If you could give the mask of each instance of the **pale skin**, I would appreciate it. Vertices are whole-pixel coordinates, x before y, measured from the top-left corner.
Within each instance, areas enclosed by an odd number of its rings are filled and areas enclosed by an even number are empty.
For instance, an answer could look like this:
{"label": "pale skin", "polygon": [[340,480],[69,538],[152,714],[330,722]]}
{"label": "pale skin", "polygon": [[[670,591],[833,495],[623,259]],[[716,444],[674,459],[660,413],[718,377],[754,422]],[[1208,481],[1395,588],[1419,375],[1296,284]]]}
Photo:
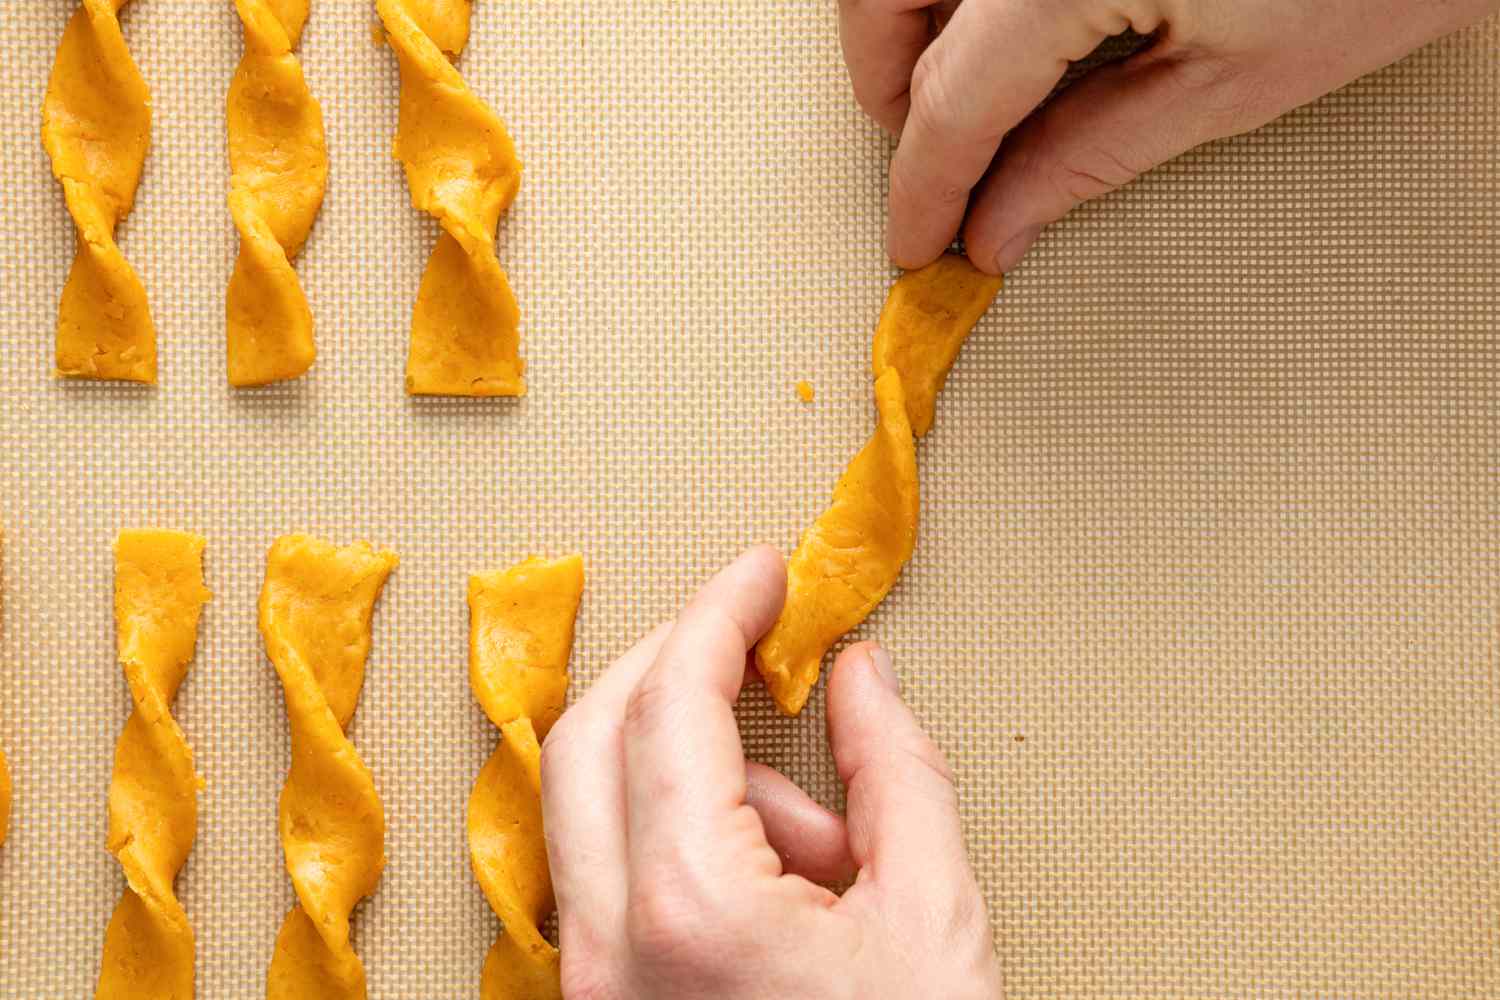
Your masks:
{"label": "pale skin", "polygon": [[[827,737],[848,798],[845,817],[824,809],[782,774],[745,759],[732,708],[748,676],[747,654],[775,620],[785,595],[785,568],[779,553],[759,547],[712,578],[677,616],[628,650],[555,725],[542,748],[543,808],[559,915],[563,993],[570,1000],[782,1000],[997,999],[1003,994],[991,929],[963,843],[952,772],[904,702],[890,657],[874,643],[857,643],[838,656],[827,682]],[[895,263],[910,268],[929,263],[962,232],[970,259],[986,272],[1008,271],[1048,223],[1204,141],[1247,131],[1497,9],[1493,0],[941,0],[840,0],[842,43],[856,97],[872,118],[901,138],[891,169],[888,249]],[[1126,27],[1155,40],[1129,60],[1094,70],[1037,111],[1069,64]],[[841,896],[823,886],[854,881]]]}
{"label": "pale skin", "polygon": [[[558,904],[563,993],[570,1000],[778,1000],[997,999],[1002,991],[989,920],[965,850],[951,770],[905,704],[890,657],[872,642],[852,645],[837,658],[827,684],[827,728],[834,761],[847,790],[846,816],[825,810],[782,774],[745,759],[732,707],[747,677],[747,653],[776,618],[785,595],[785,565],[775,549],[751,549],[707,583],[673,621],[650,633],[610,667],[550,731],[542,753],[543,807],[551,870]],[[840,897],[823,885],[854,881]]]}
{"label": "pale skin", "polygon": [[[888,251],[895,264],[912,269],[934,260],[961,232],[971,262],[992,274],[1016,265],[1047,224],[1197,145],[1251,130],[1500,8],[1497,0],[962,0],[840,0],[840,35],[855,97],[873,120],[901,138],[890,168]],[[1094,69],[1038,109],[1072,62],[1127,28],[1153,39],[1147,47],[1126,60]]]}

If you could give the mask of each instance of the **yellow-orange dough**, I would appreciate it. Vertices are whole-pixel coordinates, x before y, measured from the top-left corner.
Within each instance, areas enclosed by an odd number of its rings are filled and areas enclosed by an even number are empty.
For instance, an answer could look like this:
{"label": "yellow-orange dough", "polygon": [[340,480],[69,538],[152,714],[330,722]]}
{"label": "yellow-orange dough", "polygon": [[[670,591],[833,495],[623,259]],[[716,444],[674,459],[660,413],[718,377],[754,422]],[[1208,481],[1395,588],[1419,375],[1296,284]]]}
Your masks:
{"label": "yellow-orange dough", "polygon": [[555,909],[541,817],[539,743],[561,713],[568,680],[567,667],[584,580],[582,559],[576,555],[554,560],[532,559],[505,570],[470,577],[470,686],[487,715],[501,731],[501,741],[479,775],[469,800],[467,824],[472,866],[486,898],[504,927],[488,954],[481,975],[482,1000],[561,1000],[558,951],[540,934],[539,925]]}
{"label": "yellow-orange dough", "polygon": [[328,165],[321,111],[293,54],[309,12],[309,0],[235,0],[244,31],[245,52],[230,85],[226,105],[231,173],[229,207],[240,238],[240,251],[226,294],[228,379],[235,386],[259,385],[297,377],[315,361],[312,314],[291,263],[310,233],[324,196]]}
{"label": "yellow-orange dough", "polygon": [[517,396],[525,394],[524,363],[519,355],[519,308],[495,253],[495,230],[500,215],[516,197],[522,168],[504,124],[466,85],[452,63],[467,42],[471,6],[468,0],[377,0],[377,9],[399,63],[401,90],[394,154],[404,165],[414,207],[435,216],[443,230],[424,271],[413,314],[405,383],[408,393],[471,396]]}
{"label": "yellow-orange dough", "polygon": [[61,295],[56,340],[56,368],[60,376],[155,383],[157,370],[155,331],[142,284],[114,240],[115,228],[131,209],[149,143],[151,113],[148,89],[125,45],[116,13],[127,0],[84,0],[67,24],[58,48],[44,100],[42,138],[77,232],[77,253]]}
{"label": "yellow-orange dough", "polygon": [[968,334],[989,307],[1001,287],[1002,278],[979,271],[964,256],[948,253],[921,269],[905,273],[892,285],[879,320],[873,346],[873,371],[877,378],[892,366],[900,372],[906,396],[907,410],[914,435],[923,437],[932,425],[937,397]]}
{"label": "yellow-orange dough", "polygon": [[796,383],[795,389],[799,399],[804,403],[812,403],[815,398],[815,390],[811,383],[805,380],[801,380]]}
{"label": "yellow-orange dough", "polygon": [[366,995],[366,973],[350,942],[350,914],[356,904],[374,890],[384,865],[384,816],[371,774],[345,734],[363,684],[374,604],[398,559],[363,542],[341,548],[303,535],[279,537],[272,545],[259,604],[260,630],[284,690],[292,744],[292,763],[279,803],[280,837],[298,903],[286,917],[278,935],[268,975],[267,996],[271,1000],[362,1000]]}
{"label": "yellow-orange dough", "polygon": [[173,892],[174,879],[189,853],[196,832],[198,779],[189,747],[169,708],[193,656],[202,605],[212,596],[203,584],[202,559],[206,541],[198,535],[169,531],[129,531],[120,533],[114,547],[116,570],[114,599],[118,652],[134,706],[117,743],[109,795],[108,849],[117,858],[128,884],[107,926],[96,1000],[192,1000],[194,993],[194,935],[187,916]]}
{"label": "yellow-orange dough", "polygon": [[835,487],[832,502],[803,535],[787,566],[788,584],[786,601],[777,621],[755,649],[755,662],[780,710],[791,716],[799,713],[819,675],[822,657],[838,638],[864,620],[890,590],[914,548],[919,514],[919,493],[914,441],[899,373],[890,370],[876,381],[875,395],[879,419],[874,435],[852,461]]}

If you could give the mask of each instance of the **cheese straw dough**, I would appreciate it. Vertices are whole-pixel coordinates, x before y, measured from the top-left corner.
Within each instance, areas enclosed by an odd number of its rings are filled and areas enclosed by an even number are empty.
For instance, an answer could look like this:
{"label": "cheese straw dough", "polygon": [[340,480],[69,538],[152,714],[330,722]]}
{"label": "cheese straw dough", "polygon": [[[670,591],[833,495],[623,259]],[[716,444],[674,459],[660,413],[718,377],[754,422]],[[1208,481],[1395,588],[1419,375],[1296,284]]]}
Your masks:
{"label": "cheese straw dough", "polygon": [[172,885],[189,852],[196,833],[198,779],[190,749],[169,708],[194,654],[201,608],[211,595],[203,584],[202,559],[206,541],[200,536],[172,531],[130,531],[121,533],[115,544],[115,611],[118,651],[134,706],[117,743],[109,795],[108,849],[117,859],[129,883],[107,926],[96,996],[100,1000],[192,1000],[194,989],[194,934]]}
{"label": "cheese straw dough", "polygon": [[306,241],[323,200],[328,168],[321,109],[310,93],[294,51],[309,13],[309,0],[235,0],[244,29],[245,52],[231,83],[226,104],[231,176],[229,207],[240,238],[240,252],[226,293],[228,380],[235,386],[259,385],[300,376],[314,361],[313,317],[290,262]]}
{"label": "cheese straw dough", "polygon": [[413,314],[406,378],[408,393],[473,396],[524,396],[524,363],[519,355],[519,309],[495,252],[494,233],[500,215],[516,197],[522,167],[503,123],[466,85],[452,63],[467,42],[471,8],[468,0],[377,0],[377,9],[399,63],[402,90],[394,155],[403,162],[414,206],[436,217],[443,229],[423,274]]}
{"label": "cheese straw dough", "polygon": [[292,763],[279,803],[280,837],[298,901],[281,926],[269,970],[267,996],[273,1000],[362,1000],[366,995],[365,971],[350,943],[350,914],[356,904],[374,890],[384,865],[384,816],[372,777],[345,734],[363,684],[374,604],[398,559],[363,542],[340,548],[304,535],[278,537],[271,547],[259,608],[261,634],[284,689],[292,740]]}
{"label": "cheese straw dough", "polygon": [[467,824],[472,866],[487,900],[504,926],[486,959],[481,976],[482,1000],[561,1000],[558,951],[540,934],[539,925],[555,909],[541,816],[539,743],[562,711],[576,615],[584,583],[582,558],[575,555],[556,560],[531,559],[507,570],[470,577],[470,685],[488,717],[501,731],[501,742],[482,769],[469,799]]}
{"label": "cheese straw dough", "polygon": [[151,113],[148,90],[125,45],[116,13],[127,0],[84,0],[67,25],[59,45],[44,100],[42,138],[77,232],[77,253],[62,292],[56,338],[56,369],[62,376],[155,383],[157,370],[155,334],[143,286],[114,240],[115,228],[131,209],[149,143]]}
{"label": "cheese straw dough", "polygon": [[962,255],[946,254],[925,268],[903,274],[892,286],[879,321],[873,347],[876,401],[880,419],[876,434],[851,463],[835,488],[832,504],[805,533],[789,561],[787,599],[777,622],[756,647],[755,662],[780,710],[791,716],[800,712],[819,674],[823,656],[841,636],[862,622],[890,590],[914,548],[919,511],[915,439],[931,429],[936,399],[968,334],[998,293],[1002,279],[979,272]]}
{"label": "cheese straw dough", "polygon": [[877,378],[891,367],[900,371],[911,427],[916,437],[924,437],[934,421],[936,400],[967,336],[992,303],[1002,284],[1002,278],[979,271],[962,255],[947,253],[922,269],[904,273],[891,288],[878,322],[873,347],[873,371]]}
{"label": "cheese straw dough", "polygon": [[832,502],[805,533],[787,564],[787,595],[780,617],[755,648],[755,662],[780,710],[791,716],[799,713],[819,675],[822,658],[837,639],[864,620],[890,590],[914,548],[920,507],[915,448],[899,374],[892,370],[879,378],[874,389],[880,422],[870,440],[854,458],[835,487]]}

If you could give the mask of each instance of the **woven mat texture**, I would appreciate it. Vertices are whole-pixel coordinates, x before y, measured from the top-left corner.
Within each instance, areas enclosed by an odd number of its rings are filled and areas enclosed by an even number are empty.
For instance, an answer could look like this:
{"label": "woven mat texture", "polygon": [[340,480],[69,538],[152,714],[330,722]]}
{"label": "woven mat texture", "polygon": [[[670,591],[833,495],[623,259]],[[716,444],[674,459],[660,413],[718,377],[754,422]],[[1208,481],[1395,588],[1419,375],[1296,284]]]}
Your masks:
{"label": "woven mat texture", "polygon": [[[287,720],[253,610],[269,542],[291,529],[388,546],[403,559],[378,608],[368,681],[351,731],[387,806],[389,868],[355,929],[374,998],[472,998],[495,924],[470,873],[462,825],[467,791],[496,738],[466,689],[466,574],[537,553],[583,552],[589,577],[576,651],[574,695],[718,565],[760,539],[790,549],[873,424],[867,351],[891,272],[881,250],[888,143],[854,106],[839,56],[832,0],[478,2],[462,73],[510,124],[527,171],[499,241],[522,307],[531,394],[522,401],[410,400],[401,385],[410,308],[436,226],[413,210],[391,147],[399,85],[392,52],[372,43],[373,3],[317,0],[300,53],[331,141],[329,197],[299,266],[318,324],[318,364],[298,383],[232,393],[224,380],[223,297],[237,245],[228,215],[223,99],[242,44],[230,2],[138,0],[124,10],[126,38],[154,94],[153,149],[121,244],[144,280],[159,330],[161,384],[154,391],[52,379],[54,312],[75,240],[38,137],[42,94],[70,0],[0,3],[0,288],[0,520],[5,532],[0,660],[0,741],[15,770],[15,829],[0,856],[0,998],[87,997],[121,878],[103,843],[112,748],[129,707],[110,622],[111,537],[128,526],[204,532],[212,600],[176,711],[205,777],[199,839],[177,885],[197,931],[200,997],[261,998],[275,931],[293,898],[276,837],[276,798],[288,764]],[[924,514],[917,554],[892,595],[860,632],[892,648],[910,700],[957,768],[967,836],[1015,997],[1492,997],[1500,995],[1500,333],[1500,22],[1489,21],[1249,135],[1195,151],[1051,229],[967,345],[920,450]],[[741,704],[746,749],[837,806],[841,795],[824,743],[821,690],[799,720],[779,719],[758,686]],[[792,389],[804,377],[818,389],[810,407]]]}

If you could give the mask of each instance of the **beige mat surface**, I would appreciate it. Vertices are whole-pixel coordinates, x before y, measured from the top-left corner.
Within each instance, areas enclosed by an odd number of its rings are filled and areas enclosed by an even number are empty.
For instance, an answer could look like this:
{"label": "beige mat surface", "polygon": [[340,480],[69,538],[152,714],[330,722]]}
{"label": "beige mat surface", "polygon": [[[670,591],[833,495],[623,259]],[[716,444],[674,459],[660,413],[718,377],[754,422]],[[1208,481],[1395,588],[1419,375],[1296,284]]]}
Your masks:
{"label": "beige mat surface", "polygon": [[[873,423],[867,345],[891,274],[880,250],[888,144],[852,105],[838,55],[832,0],[478,2],[463,74],[509,122],[527,169],[520,198],[502,226],[501,253],[522,304],[531,393],[523,402],[408,400],[401,383],[410,305],[436,227],[411,208],[391,147],[398,86],[392,53],[372,44],[373,3],[315,0],[301,59],[328,121],[330,193],[300,267],[318,323],[319,362],[302,382],[235,393],[224,382],[223,293],[234,255],[221,104],[241,43],[230,2],[138,0],[125,9],[126,36],[155,97],[153,148],[122,246],[141,274],[160,330],[159,388],[63,384],[50,377],[55,306],[74,238],[37,135],[43,87],[70,0],[0,3],[0,295],[0,520],[6,535],[0,651],[0,740],[16,774],[15,830],[0,856],[0,998],[89,996],[120,875],[103,847],[110,755],[129,703],[112,647],[110,539],[125,526],[203,531],[213,598],[177,712],[205,777],[200,836],[178,886],[198,933],[200,997],[260,998],[275,931],[292,898],[276,838],[275,807],[289,752],[280,691],[255,629],[254,605],[270,540],[289,529],[383,544],[403,559],[379,606],[368,682],[351,732],[388,807],[388,872],[355,923],[374,998],[472,998],[494,923],[469,872],[461,821],[467,792],[494,739],[465,685],[465,574],[532,554],[583,551],[589,576],[575,661],[575,692],[737,549],[762,539],[790,548]],[[1016,273],[960,360],[921,452],[925,516],[915,562],[863,633],[891,646],[911,699],[957,767],[971,848],[1016,997],[1492,997],[1500,994],[1500,276],[1500,24],[1491,21],[1251,135],[1195,152],[1057,226]],[[746,746],[834,804],[840,795],[822,740],[822,692],[796,722],[777,717],[759,688],[743,701]],[[809,408],[792,389],[804,377],[819,393]]]}

